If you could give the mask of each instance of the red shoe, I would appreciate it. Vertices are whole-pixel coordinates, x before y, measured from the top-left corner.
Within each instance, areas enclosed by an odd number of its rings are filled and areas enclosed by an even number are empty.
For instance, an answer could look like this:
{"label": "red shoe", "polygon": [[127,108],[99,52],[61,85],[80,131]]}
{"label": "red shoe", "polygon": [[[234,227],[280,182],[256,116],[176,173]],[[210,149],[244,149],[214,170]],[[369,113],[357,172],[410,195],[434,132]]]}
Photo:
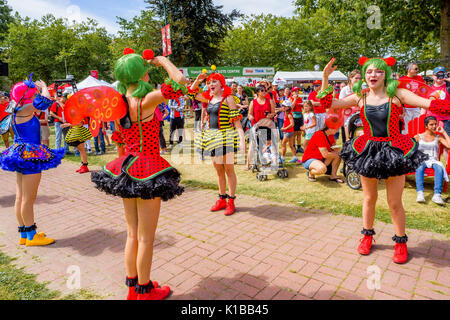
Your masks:
{"label": "red shoe", "polygon": [[226,196],[219,195],[220,199],[216,201],[215,205],[210,208],[210,211],[214,212],[217,211],[225,209],[227,206],[227,196],[225,195]]}
{"label": "red shoe", "polygon": [[407,246],[406,243],[396,243],[394,246],[394,250],[395,250],[393,258],[393,262],[398,264],[402,264],[407,262],[408,256]]}
{"label": "red shoe", "polygon": [[226,209],[224,214],[225,216],[229,216],[235,213],[235,205],[234,203],[235,197],[233,198],[230,197],[226,205]]}
{"label": "red shoe", "polygon": [[86,173],[90,172],[89,171],[88,167],[86,166],[88,165],[82,165],[81,167],[77,172],[81,174]]}
{"label": "red shoe", "polygon": [[146,285],[140,285],[138,284],[136,289],[137,293],[137,300],[163,300],[168,297],[171,292],[170,288],[167,286],[165,286],[161,288],[155,288],[151,282],[150,282]]}
{"label": "red shoe", "polygon": [[[138,299],[138,295],[135,290],[135,286],[129,286],[129,292],[128,290],[127,300],[136,300]],[[155,281],[152,282],[154,287],[156,288],[160,285]]]}
{"label": "red shoe", "polygon": [[362,255],[368,255],[372,246],[372,243],[374,240],[372,235],[369,236],[365,235],[364,236],[360,241],[360,243],[358,247],[358,252]]}

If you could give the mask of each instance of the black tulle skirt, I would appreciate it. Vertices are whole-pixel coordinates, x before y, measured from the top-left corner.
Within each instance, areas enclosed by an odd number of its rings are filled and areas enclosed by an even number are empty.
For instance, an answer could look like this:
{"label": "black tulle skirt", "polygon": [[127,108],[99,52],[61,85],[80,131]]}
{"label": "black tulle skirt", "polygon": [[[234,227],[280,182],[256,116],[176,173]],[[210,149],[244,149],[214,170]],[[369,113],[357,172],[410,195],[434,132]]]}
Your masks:
{"label": "black tulle skirt", "polygon": [[127,173],[123,172],[118,176],[114,176],[107,172],[103,171],[96,171],[91,173],[91,180],[99,190],[111,195],[123,198],[140,198],[146,200],[157,198],[161,198],[163,201],[167,201],[177,196],[181,195],[184,191],[184,187],[179,185],[181,179],[180,174],[176,169],[172,168],[151,179],[139,181],[130,177]]}
{"label": "black tulle skirt", "polygon": [[353,170],[363,176],[369,178],[386,179],[393,176],[399,176],[415,172],[418,167],[423,164],[424,161],[428,160],[428,155],[418,150],[418,144],[415,145],[413,150],[404,157],[404,152],[400,149],[392,146],[387,142],[369,141],[363,151],[359,155],[352,147],[353,139],[344,144],[343,148],[340,154],[341,157],[348,167],[349,170]]}

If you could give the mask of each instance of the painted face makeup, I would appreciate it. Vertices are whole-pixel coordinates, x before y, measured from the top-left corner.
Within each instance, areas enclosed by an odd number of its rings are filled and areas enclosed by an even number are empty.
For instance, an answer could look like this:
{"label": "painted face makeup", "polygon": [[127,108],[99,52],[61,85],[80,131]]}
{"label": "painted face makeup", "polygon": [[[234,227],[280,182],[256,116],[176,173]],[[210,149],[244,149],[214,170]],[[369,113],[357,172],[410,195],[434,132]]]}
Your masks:
{"label": "painted face makeup", "polygon": [[382,85],[384,85],[385,76],[385,72],[384,70],[376,69],[375,66],[371,65],[367,68],[365,77],[367,85],[371,88],[376,88]]}

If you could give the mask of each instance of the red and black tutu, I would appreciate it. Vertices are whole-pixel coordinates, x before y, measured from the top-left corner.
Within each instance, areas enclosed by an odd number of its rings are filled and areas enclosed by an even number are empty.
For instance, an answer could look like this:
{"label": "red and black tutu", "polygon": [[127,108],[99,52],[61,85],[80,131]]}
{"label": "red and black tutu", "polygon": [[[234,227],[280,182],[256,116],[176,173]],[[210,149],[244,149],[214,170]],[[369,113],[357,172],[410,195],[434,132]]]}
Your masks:
{"label": "red and black tutu", "polygon": [[96,188],[109,194],[125,198],[137,198],[148,199],[161,198],[164,202],[184,193],[184,188],[179,185],[181,177],[179,172],[168,163],[165,159],[160,156],[159,149],[159,122],[154,118],[153,120],[139,124],[134,122],[129,129],[121,128],[125,145],[125,155],[105,165],[101,171],[93,172],[90,179],[95,183]]}
{"label": "red and black tutu", "polygon": [[341,157],[348,167],[349,170],[352,170],[365,177],[369,178],[386,179],[392,176],[398,176],[407,174],[413,172],[428,159],[427,155],[418,150],[418,143],[415,144],[406,156],[403,150],[397,147],[392,146],[389,142],[377,141],[369,141],[363,150],[359,153],[355,150],[354,145],[355,139],[345,143],[340,154]]}

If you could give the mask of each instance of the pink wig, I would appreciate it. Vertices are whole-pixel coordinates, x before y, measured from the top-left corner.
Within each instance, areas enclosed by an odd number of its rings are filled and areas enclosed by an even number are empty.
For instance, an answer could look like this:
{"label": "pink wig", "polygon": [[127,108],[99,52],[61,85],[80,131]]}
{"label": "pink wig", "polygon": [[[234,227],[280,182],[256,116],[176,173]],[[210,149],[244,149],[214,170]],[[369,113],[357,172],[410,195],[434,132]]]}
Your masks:
{"label": "pink wig", "polygon": [[30,87],[30,88],[23,82],[21,82],[14,85],[11,91],[11,100],[14,100],[17,104],[22,99],[21,105],[25,105],[33,102],[32,101],[31,99],[38,90],[36,87]]}

